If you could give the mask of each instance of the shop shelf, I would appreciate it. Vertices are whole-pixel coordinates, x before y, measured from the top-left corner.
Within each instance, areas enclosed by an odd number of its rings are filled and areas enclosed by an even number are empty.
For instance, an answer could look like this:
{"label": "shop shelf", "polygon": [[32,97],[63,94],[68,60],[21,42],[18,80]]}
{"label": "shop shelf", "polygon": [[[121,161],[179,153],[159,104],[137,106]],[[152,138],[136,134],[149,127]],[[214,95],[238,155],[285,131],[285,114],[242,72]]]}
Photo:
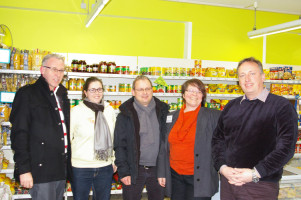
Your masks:
{"label": "shop shelf", "polygon": [[13,174],[14,172],[14,163],[10,163],[7,168],[8,169],[4,169],[0,170],[0,174],[1,173]]}
{"label": "shop shelf", "polygon": [[9,145],[10,146],[6,145],[8,146],[4,146],[0,149],[5,150],[11,150],[11,146]]}
{"label": "shop shelf", "polygon": [[10,126],[11,125],[10,122],[1,122],[1,125],[4,126]]}
{"label": "shop shelf", "polygon": [[22,74],[33,74],[40,75],[40,71],[28,70],[18,70],[4,69],[0,69],[0,73],[7,73]]}
{"label": "shop shelf", "polygon": [[31,198],[30,194],[14,194],[16,195],[12,195],[12,200],[19,199],[31,199]]}
{"label": "shop shelf", "polygon": [[301,158],[301,153],[295,153],[294,156],[294,158]]}

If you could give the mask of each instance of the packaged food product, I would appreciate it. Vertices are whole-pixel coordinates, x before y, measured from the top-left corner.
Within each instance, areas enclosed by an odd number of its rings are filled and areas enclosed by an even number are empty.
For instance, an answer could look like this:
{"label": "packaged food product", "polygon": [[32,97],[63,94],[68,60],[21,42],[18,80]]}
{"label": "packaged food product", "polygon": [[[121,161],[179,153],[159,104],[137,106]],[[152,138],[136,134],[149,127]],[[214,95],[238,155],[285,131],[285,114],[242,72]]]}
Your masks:
{"label": "packaged food product", "polygon": [[237,78],[237,76],[236,69],[228,69],[227,68],[226,73],[227,78]]}
{"label": "packaged food product", "polygon": [[9,119],[10,109],[8,105],[7,104],[4,104],[0,105],[0,122],[7,122]]}
{"label": "packaged food product", "polygon": [[217,84],[210,84],[208,85],[209,91],[209,93],[217,93],[217,88],[218,88]]}
{"label": "packaged food product", "polygon": [[280,84],[280,95],[288,95],[289,91],[288,93],[288,84]]}
{"label": "packaged food product", "polygon": [[289,80],[293,79],[292,76],[292,67],[286,66],[285,65],[284,70],[283,79],[285,80]]}
{"label": "packaged food product", "polygon": [[223,67],[218,67],[216,68],[218,73],[218,77],[225,78],[226,76],[226,69]]}
{"label": "packaged food product", "polygon": [[284,74],[284,68],[282,67],[278,67],[278,77],[279,75],[278,79],[280,80],[283,80]]}
{"label": "packaged food product", "polygon": [[270,79],[270,69],[263,69],[263,71],[265,75],[265,79],[268,80]]}
{"label": "packaged food product", "polygon": [[227,84],[218,84],[217,92],[218,94],[222,94],[226,93]]}

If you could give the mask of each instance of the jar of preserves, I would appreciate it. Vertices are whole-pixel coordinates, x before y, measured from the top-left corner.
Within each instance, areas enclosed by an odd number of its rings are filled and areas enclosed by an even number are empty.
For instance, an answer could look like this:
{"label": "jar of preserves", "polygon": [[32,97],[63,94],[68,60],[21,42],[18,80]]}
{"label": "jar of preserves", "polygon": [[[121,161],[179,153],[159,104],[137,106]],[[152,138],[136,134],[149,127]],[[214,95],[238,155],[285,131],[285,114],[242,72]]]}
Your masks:
{"label": "jar of preserves", "polygon": [[107,63],[102,61],[100,64],[100,73],[107,73]]}
{"label": "jar of preserves", "polygon": [[112,62],[109,62],[107,65],[107,73],[113,73],[112,68]]}
{"label": "jar of preserves", "polygon": [[86,72],[91,73],[92,73],[92,65],[86,65]]}
{"label": "jar of preserves", "polygon": [[68,82],[69,84],[69,90],[72,91],[76,91],[77,87],[77,80],[73,78],[70,78]]}
{"label": "jar of preserves", "polygon": [[78,70],[78,61],[76,60],[72,60],[71,67],[71,71],[73,72],[77,72]]}
{"label": "jar of preserves", "polygon": [[76,86],[76,90],[78,91],[82,91],[83,87],[83,86],[85,83],[85,82],[83,78],[79,78],[76,83],[77,83]]}
{"label": "jar of preserves", "polygon": [[77,71],[79,72],[83,72],[82,66],[83,60],[79,60],[78,62],[78,66]]}
{"label": "jar of preserves", "polygon": [[119,92],[125,92],[125,84],[123,83],[119,83]]}
{"label": "jar of preserves", "polygon": [[98,69],[98,65],[97,64],[93,64],[92,69],[93,74],[94,73],[98,73],[99,72]]}

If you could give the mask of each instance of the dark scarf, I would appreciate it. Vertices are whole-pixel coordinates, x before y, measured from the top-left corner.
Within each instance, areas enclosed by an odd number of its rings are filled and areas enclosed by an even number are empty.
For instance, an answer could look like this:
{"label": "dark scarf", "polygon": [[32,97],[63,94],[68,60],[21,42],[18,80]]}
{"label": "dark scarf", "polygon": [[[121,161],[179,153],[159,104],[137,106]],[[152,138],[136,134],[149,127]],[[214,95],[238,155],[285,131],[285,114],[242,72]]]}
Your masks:
{"label": "dark scarf", "polygon": [[106,160],[106,161],[111,157],[113,156],[113,148],[111,136],[110,132],[109,127],[103,113],[104,108],[103,103],[97,104],[92,102],[87,98],[85,98],[83,102],[86,106],[95,112],[95,125],[94,144],[94,148],[95,158],[98,160]]}

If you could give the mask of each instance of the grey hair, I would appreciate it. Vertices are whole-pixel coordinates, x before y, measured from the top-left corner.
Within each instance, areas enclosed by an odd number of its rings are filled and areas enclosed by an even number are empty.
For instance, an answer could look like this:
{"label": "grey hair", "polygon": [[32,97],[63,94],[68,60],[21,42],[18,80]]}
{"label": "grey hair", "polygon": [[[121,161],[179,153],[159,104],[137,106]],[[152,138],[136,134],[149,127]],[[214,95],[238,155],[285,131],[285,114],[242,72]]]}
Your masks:
{"label": "grey hair", "polygon": [[47,61],[51,58],[55,58],[62,61],[64,63],[65,62],[65,58],[62,56],[58,54],[49,54],[45,56],[42,61],[42,65],[44,66]]}

